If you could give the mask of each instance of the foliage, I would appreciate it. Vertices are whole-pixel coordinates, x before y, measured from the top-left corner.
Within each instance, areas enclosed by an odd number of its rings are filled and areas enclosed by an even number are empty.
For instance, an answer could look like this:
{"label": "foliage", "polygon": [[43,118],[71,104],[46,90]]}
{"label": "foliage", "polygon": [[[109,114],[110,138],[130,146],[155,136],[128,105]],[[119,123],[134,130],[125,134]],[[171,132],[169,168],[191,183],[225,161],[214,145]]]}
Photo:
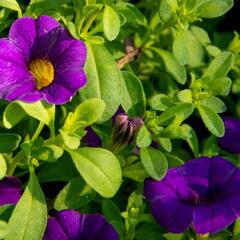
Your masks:
{"label": "foliage", "polygon": [[[87,85],[69,103],[59,106],[50,105],[44,102],[26,103],[19,101],[11,102],[1,101],[0,150],[0,180],[9,175],[19,176],[23,180],[25,188],[22,197],[12,212],[5,218],[0,209],[0,239],[13,240],[42,240],[47,220],[47,210],[77,209],[81,212],[98,212],[104,214],[107,219],[117,230],[121,239],[135,240],[184,239],[194,239],[194,235],[190,230],[183,234],[169,234],[154,221],[143,197],[143,183],[146,176],[158,180],[164,178],[168,168],[181,165],[186,161],[199,156],[224,155],[234,163],[238,162],[238,157],[224,152],[217,147],[216,138],[224,136],[224,124],[222,118],[226,113],[240,117],[239,104],[240,80],[240,41],[238,33],[231,34],[231,39],[225,40],[223,32],[217,32],[216,24],[223,22],[227,12],[233,7],[233,0],[143,0],[135,1],[111,0],[32,0],[28,3],[22,0],[0,0],[0,37],[6,37],[11,24],[17,17],[26,16],[37,17],[41,15],[53,16],[66,28],[74,38],[84,41],[87,47],[87,61],[84,69],[87,75]],[[145,122],[138,131],[129,137],[127,144],[117,147],[113,140],[114,136],[112,118],[120,106],[130,118],[139,117]],[[218,236],[209,236],[210,239],[231,239],[238,239],[240,225],[238,220],[233,228],[224,231]],[[100,137],[102,144],[97,147],[89,146],[85,139],[89,126]],[[52,189],[52,182],[57,186],[51,194]],[[25,182],[29,173],[29,182]]]}

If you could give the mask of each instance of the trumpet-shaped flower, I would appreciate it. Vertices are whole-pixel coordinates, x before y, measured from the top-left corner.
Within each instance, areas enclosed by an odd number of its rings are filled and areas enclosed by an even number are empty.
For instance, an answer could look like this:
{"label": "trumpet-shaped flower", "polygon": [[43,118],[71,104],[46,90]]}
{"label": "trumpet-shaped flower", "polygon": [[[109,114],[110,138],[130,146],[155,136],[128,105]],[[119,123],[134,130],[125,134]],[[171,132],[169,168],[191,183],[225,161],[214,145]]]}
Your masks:
{"label": "trumpet-shaped flower", "polygon": [[86,48],[83,42],[75,39],[54,19],[48,16],[41,16],[36,19],[28,17],[24,17],[15,21],[11,27],[8,38],[4,38],[0,39],[0,98],[10,101],[19,100],[27,102],[34,102],[40,100],[44,100],[49,103],[54,104],[63,104],[69,101],[74,94],[82,87],[86,84],[86,77],[83,68],[86,58]]}
{"label": "trumpet-shaped flower", "polygon": [[45,234],[43,239],[46,240],[106,240],[119,240],[118,235],[116,231],[112,226],[112,225],[108,223],[102,215],[96,214],[80,214],[79,212],[71,210],[64,210],[56,213],[53,217],[49,218]]}
{"label": "trumpet-shaped flower", "polygon": [[236,167],[228,161],[220,157],[201,157],[197,159],[189,161],[180,167],[169,169],[167,174],[164,179],[157,181],[149,179],[145,180],[145,198],[149,201],[153,215],[161,226],[172,232],[177,233],[183,232],[192,224],[196,232],[200,234],[213,233],[220,231],[235,221],[240,214],[240,169]]}

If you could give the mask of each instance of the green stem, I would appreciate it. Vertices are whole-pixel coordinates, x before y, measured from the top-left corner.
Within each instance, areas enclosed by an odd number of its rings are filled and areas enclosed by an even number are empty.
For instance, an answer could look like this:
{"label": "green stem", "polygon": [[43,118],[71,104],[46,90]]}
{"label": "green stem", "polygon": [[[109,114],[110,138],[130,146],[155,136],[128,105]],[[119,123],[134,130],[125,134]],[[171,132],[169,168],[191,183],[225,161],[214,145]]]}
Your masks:
{"label": "green stem", "polygon": [[44,127],[45,124],[41,121],[40,122],[34,134],[31,139],[31,141],[37,140],[36,139],[39,135]]}
{"label": "green stem", "polygon": [[84,35],[87,34],[87,33],[89,29],[92,25],[97,16],[99,12],[99,9],[98,9],[92,13],[89,17],[88,20],[82,30],[82,34]]}
{"label": "green stem", "polygon": [[[18,152],[11,162],[8,167],[8,174],[9,176],[13,175],[14,172],[19,162],[24,158],[26,158],[26,156],[24,152],[23,151],[19,151],[21,152]],[[33,141],[38,137],[42,130],[44,126],[44,123],[42,122],[40,122],[34,134],[31,139],[31,141]]]}
{"label": "green stem", "polygon": [[26,157],[24,153],[21,151],[17,153],[15,157],[14,157],[12,162],[9,164],[8,169],[8,176],[12,176],[16,168],[18,163],[25,157]]}

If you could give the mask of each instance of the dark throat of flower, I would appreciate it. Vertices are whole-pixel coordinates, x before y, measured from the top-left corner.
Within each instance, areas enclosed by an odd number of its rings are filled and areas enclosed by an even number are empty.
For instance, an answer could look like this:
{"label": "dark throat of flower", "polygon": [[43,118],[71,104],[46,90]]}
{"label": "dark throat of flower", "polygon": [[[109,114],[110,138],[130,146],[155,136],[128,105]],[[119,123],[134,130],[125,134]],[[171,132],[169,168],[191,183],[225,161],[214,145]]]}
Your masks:
{"label": "dark throat of flower", "polygon": [[35,80],[37,89],[40,90],[45,87],[49,86],[53,81],[54,77],[54,68],[52,64],[49,60],[43,59],[36,59],[31,61],[28,67],[28,71],[32,74]]}

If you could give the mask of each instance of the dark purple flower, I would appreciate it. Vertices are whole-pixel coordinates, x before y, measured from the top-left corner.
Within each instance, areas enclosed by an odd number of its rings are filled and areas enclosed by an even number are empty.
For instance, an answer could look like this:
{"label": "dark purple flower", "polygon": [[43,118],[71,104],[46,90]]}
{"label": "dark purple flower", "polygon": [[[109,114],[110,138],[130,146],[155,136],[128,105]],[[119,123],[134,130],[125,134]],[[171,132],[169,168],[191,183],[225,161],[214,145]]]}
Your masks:
{"label": "dark purple flower", "polygon": [[221,148],[229,152],[234,153],[240,153],[240,120],[236,119],[232,117],[225,117],[224,119],[223,117],[225,128],[225,133],[223,137],[218,139],[218,143]]}
{"label": "dark purple flower", "polygon": [[86,58],[86,48],[83,42],[72,38],[66,29],[62,28],[58,22],[54,18],[47,16],[42,16],[36,19],[26,17],[16,20],[11,27],[8,38],[0,39],[0,74],[1,78],[0,87],[0,98],[5,99],[10,101],[17,100],[28,102],[34,102],[43,99],[49,103],[54,104],[63,104],[69,101],[79,88],[83,87],[86,83],[86,77],[83,68]]}
{"label": "dark purple flower", "polygon": [[167,175],[163,180],[159,181],[148,179],[145,180],[145,197],[150,203],[152,213],[161,226],[165,227],[169,232],[178,233],[184,232],[191,223],[196,232],[200,234],[213,233],[217,232],[234,222],[240,213],[240,169],[236,167],[228,161],[220,157],[216,156],[211,158],[206,157],[202,157],[189,161],[180,167],[169,169]]}
{"label": "dark purple flower", "polygon": [[87,134],[83,137],[83,142],[87,144],[87,146],[92,147],[100,147],[102,145],[100,137],[96,134],[92,128],[93,127],[87,126],[89,127],[86,127]]}
{"label": "dark purple flower", "polygon": [[57,212],[54,217],[49,218],[45,234],[43,240],[119,240],[118,235],[114,228],[108,223],[102,215],[96,214],[80,214],[79,212],[71,210],[62,210],[64,211]]}
{"label": "dark purple flower", "polygon": [[4,179],[0,180],[0,205],[11,204],[16,204],[20,198],[21,196],[21,184],[20,180],[14,177],[5,177]]}

